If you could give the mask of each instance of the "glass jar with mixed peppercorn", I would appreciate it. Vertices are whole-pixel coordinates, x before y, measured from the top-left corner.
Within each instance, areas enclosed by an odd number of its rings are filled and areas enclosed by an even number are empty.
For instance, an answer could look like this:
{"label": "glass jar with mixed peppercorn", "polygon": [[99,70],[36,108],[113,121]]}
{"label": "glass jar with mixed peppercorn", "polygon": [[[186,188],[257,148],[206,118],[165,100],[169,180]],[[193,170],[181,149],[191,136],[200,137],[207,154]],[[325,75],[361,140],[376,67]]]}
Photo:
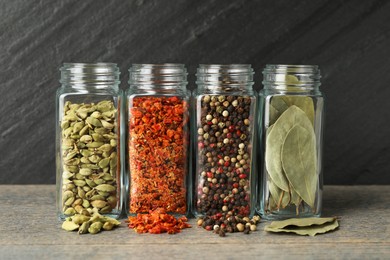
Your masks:
{"label": "glass jar with mixed peppercorn", "polygon": [[195,173],[194,184],[193,212],[196,217],[226,219],[232,216],[245,217],[252,216],[254,212],[254,192],[256,182],[253,169],[253,150],[255,118],[256,95],[252,88],[253,84],[253,70],[250,65],[242,64],[233,64],[229,65],[200,65],[197,71],[197,89],[194,93],[194,104],[193,123],[194,127],[193,136],[194,152],[195,156],[194,169]]}
{"label": "glass jar with mixed peppercorn", "polygon": [[324,113],[324,99],[319,89],[320,83],[320,72],[317,65],[267,65],[263,72],[264,76],[264,89],[260,90],[259,125],[260,147],[259,151],[261,167],[259,168],[261,176],[260,181],[260,202],[258,212],[264,219],[282,219],[286,218],[320,216],[322,204],[322,140]]}
{"label": "glass jar with mixed peppercorn", "polygon": [[57,173],[56,177],[57,185],[57,215],[62,219],[75,214],[89,215],[96,211],[103,214],[118,218],[122,211],[121,191],[122,173],[120,131],[121,107],[123,95],[119,87],[119,69],[115,63],[65,63],[61,69],[61,80],[62,86],[58,89],[56,97],[56,149]]}
{"label": "glass jar with mixed peppercorn", "polygon": [[139,213],[147,213],[152,210],[159,209],[177,215],[186,215],[188,211],[188,205],[189,139],[189,102],[190,92],[186,89],[187,81],[187,72],[185,66],[181,64],[134,64],[129,70],[130,75],[129,82],[130,86],[126,94],[127,98],[128,121],[127,142],[128,147],[127,151],[129,170],[127,177],[126,211],[129,216]]}

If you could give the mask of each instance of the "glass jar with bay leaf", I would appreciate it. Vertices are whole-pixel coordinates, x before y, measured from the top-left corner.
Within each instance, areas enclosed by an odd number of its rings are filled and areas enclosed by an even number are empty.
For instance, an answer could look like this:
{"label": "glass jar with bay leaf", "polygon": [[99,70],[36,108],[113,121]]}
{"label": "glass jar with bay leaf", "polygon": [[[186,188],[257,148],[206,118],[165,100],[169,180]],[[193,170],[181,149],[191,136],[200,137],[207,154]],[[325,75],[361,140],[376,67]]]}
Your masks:
{"label": "glass jar with bay leaf", "polygon": [[313,65],[267,65],[263,72],[264,78],[263,83],[264,87],[260,92],[259,120],[258,124],[260,145],[259,154],[261,158],[259,167],[261,178],[259,178],[260,191],[258,212],[266,219],[281,219],[295,217],[305,217],[320,216],[322,204],[322,140],[324,112],[324,99],[319,89],[320,83],[320,72],[318,66]]}
{"label": "glass jar with bay leaf", "polygon": [[122,97],[122,91],[118,88],[119,82],[119,69],[115,63],[65,63],[61,69],[61,80],[62,86],[58,89],[56,99],[56,149],[57,213],[60,219],[76,214],[89,215],[95,212],[116,218],[120,215],[122,206],[121,197],[121,151],[122,143],[120,139],[120,120]]}
{"label": "glass jar with bay leaf", "polygon": [[194,93],[193,138],[195,161],[194,169],[195,173],[193,211],[196,217],[203,217],[204,229],[210,227],[212,220],[222,222],[232,217],[246,217],[254,215],[254,186],[256,182],[253,173],[253,149],[255,118],[256,95],[253,89],[253,70],[249,64],[231,64],[227,65],[200,65],[197,71],[197,89]]}

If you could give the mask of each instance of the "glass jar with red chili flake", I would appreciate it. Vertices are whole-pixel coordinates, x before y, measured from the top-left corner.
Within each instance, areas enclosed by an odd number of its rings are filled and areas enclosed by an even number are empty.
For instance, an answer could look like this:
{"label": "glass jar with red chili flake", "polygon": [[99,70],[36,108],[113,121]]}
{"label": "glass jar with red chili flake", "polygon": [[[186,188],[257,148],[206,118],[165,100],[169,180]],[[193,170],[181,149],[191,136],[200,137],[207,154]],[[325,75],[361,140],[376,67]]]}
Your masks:
{"label": "glass jar with red chili flake", "polygon": [[194,132],[193,137],[195,160],[194,172],[195,170],[193,212],[195,216],[219,218],[233,216],[252,216],[254,212],[254,199],[256,179],[254,175],[253,164],[254,159],[253,152],[254,147],[256,94],[252,88],[254,72],[250,65],[242,64],[233,64],[229,65],[200,65],[197,71],[197,83],[198,87],[195,93],[194,102],[195,111],[194,116]]}
{"label": "glass jar with red chili flake", "polygon": [[130,86],[127,92],[128,127],[127,136],[128,147],[127,151],[129,168],[128,174],[126,211],[129,216],[139,213],[147,213],[158,208],[163,209],[169,213],[177,215],[186,215],[188,211],[188,195],[189,141],[189,92],[186,88],[187,82],[187,72],[185,66],[181,64],[135,64],[129,69],[130,77],[129,82]]}

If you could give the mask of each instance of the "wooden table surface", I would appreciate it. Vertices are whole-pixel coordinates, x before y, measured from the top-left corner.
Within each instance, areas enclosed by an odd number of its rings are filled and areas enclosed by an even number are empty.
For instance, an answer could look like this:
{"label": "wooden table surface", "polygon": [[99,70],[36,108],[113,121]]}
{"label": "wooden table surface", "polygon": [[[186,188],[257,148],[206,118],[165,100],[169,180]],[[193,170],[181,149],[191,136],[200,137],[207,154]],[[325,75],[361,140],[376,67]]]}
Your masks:
{"label": "wooden table surface", "polygon": [[113,231],[100,233],[96,235],[79,235],[75,232],[67,232],[61,229],[61,222],[57,219],[55,211],[55,185],[0,185],[0,259],[46,259],[50,258],[97,259],[143,258],[148,259],[256,259],[264,258],[313,259],[390,259],[390,186],[325,186],[323,216],[338,216],[340,220],[340,228],[336,231],[314,237],[300,236],[289,234],[278,234],[266,233],[263,229],[266,222],[262,222],[258,227],[258,231],[248,235],[241,233],[228,234],[223,238],[197,227],[193,218],[190,222],[193,227],[175,235],[162,234],[158,235],[146,234],[136,234],[133,230],[129,230],[123,220],[120,227]]}

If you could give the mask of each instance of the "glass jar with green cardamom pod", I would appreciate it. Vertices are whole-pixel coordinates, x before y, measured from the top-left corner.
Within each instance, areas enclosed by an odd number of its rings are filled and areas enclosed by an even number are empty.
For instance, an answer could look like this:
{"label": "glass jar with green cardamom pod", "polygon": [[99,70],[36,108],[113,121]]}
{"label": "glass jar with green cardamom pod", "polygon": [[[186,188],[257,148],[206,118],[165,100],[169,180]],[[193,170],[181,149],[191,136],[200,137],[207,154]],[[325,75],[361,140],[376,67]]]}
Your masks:
{"label": "glass jar with green cardamom pod", "polygon": [[267,65],[263,72],[264,79],[263,83],[264,87],[260,92],[260,99],[258,128],[260,145],[258,152],[260,158],[259,163],[260,176],[259,181],[260,189],[259,204],[257,209],[264,219],[282,219],[296,217],[305,217],[320,216],[322,205],[322,144],[324,113],[324,99],[319,89],[320,83],[320,71],[317,65]]}
{"label": "glass jar with green cardamom pod", "polygon": [[122,91],[118,86],[120,82],[119,77],[120,73],[116,63],[65,63],[61,69],[61,81],[62,86],[58,89],[56,97],[56,155],[57,213],[60,220],[75,214],[88,215],[97,212],[111,217],[118,218],[122,209],[121,182],[122,175],[121,152],[122,148],[120,124],[121,118]]}

